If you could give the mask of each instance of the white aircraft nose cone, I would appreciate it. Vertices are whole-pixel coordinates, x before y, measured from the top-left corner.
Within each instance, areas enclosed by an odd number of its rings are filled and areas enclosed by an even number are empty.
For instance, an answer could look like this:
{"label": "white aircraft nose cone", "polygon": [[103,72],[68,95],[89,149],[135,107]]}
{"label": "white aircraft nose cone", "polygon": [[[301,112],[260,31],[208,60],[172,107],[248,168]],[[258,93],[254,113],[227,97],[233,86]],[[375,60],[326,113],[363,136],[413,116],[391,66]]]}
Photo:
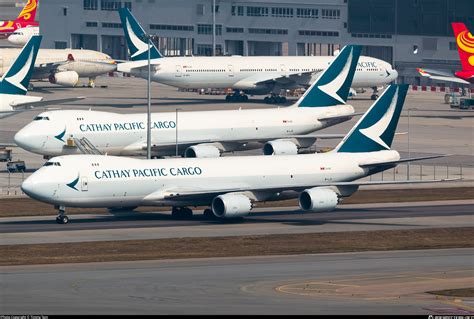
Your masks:
{"label": "white aircraft nose cone", "polygon": [[14,137],[14,142],[20,147],[26,150],[32,150],[34,147],[34,145],[30,135],[28,134],[26,134],[25,130],[21,130],[17,132]]}
{"label": "white aircraft nose cone", "polygon": [[392,80],[396,80],[398,76],[398,72],[394,69],[392,69],[390,73],[391,73],[391,76]]}
{"label": "white aircraft nose cone", "polygon": [[21,189],[23,192],[29,196],[34,198],[36,194],[35,193],[35,184],[30,176],[26,180],[25,179],[21,185]]}

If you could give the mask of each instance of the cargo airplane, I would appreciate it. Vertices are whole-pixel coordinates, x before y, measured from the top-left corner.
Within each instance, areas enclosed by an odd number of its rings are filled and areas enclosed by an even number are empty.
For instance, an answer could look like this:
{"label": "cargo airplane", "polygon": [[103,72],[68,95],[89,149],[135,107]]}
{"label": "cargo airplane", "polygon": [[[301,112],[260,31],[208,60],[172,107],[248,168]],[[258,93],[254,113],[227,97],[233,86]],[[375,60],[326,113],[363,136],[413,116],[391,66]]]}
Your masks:
{"label": "cargo airplane", "polygon": [[[259,148],[263,146],[264,154],[269,155],[296,154],[299,150],[313,145],[317,138],[329,137],[322,135],[305,135],[318,130],[350,119],[355,115],[353,107],[346,102],[361,50],[361,46],[346,46],[298,101],[291,106],[272,109],[224,110],[184,112],[179,113],[179,123],[175,112],[152,113],[152,156],[174,155],[177,144],[180,154],[186,157],[219,157],[221,153]],[[69,110],[43,112],[13,137],[17,145],[29,151],[48,156],[81,153],[81,141],[93,146],[91,148],[110,155],[145,155],[147,150],[146,137],[146,128],[147,118],[145,113],[131,114],[121,114],[97,111]]]}
{"label": "cargo airplane", "polygon": [[66,155],[52,158],[23,182],[21,188],[31,198],[57,206],[59,211],[56,221],[61,224],[67,223],[66,207],[105,207],[109,208],[147,206],[173,206],[172,215],[178,217],[188,217],[193,214],[189,206],[210,206],[204,212],[205,216],[214,216],[222,219],[249,216],[255,202],[298,197],[300,206],[303,210],[314,212],[333,211],[342,199],[354,193],[360,185],[396,184],[428,181],[358,181],[359,179],[394,167],[403,162],[438,157],[436,156],[401,159],[397,151],[390,149],[408,87],[407,85],[391,85],[356,124],[335,149],[327,153],[303,155],[165,159],[151,160],[99,155]]}
{"label": "cargo airplane", "polygon": [[17,113],[31,110],[35,107],[65,103],[81,99],[83,97],[52,100],[43,101],[43,97],[31,96],[26,95],[33,68],[39,49],[41,40],[41,36],[33,36],[23,48],[18,56],[9,69],[4,74],[0,81],[0,119],[17,114]]}
{"label": "cargo airplane", "polygon": [[474,84],[474,37],[465,25],[464,23],[453,22],[452,26],[462,67],[462,71],[457,71],[453,73],[449,73],[437,70],[418,68],[417,69],[421,76],[430,78],[431,79],[439,81],[451,82],[463,84]]}
{"label": "cargo airplane", "polygon": [[[276,103],[285,102],[286,98],[278,96],[281,89],[289,89],[307,87],[316,79],[318,74],[328,66],[334,58],[333,56],[243,56],[217,57],[164,57],[157,49],[153,43],[150,50],[151,64],[151,80],[174,87],[198,89],[203,88],[231,88],[235,93],[226,97],[226,101],[244,101],[248,100],[247,94],[263,95],[271,93],[271,97],[266,97],[265,101],[269,103]],[[117,71],[148,79],[148,44],[144,37],[146,33],[135,18],[127,8],[120,8],[119,13],[130,53],[131,62],[118,63]],[[377,88],[390,83],[396,79],[399,74],[386,62],[375,58],[362,56],[359,61],[352,88],[373,88],[372,100],[377,98]]]}

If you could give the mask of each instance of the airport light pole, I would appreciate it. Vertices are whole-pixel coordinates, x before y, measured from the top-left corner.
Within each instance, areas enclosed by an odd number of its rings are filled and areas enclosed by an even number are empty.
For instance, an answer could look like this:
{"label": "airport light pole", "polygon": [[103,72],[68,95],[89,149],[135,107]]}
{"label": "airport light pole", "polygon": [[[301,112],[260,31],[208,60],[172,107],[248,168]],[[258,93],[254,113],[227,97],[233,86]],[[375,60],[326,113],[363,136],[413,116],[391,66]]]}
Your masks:
{"label": "airport light pole", "polygon": [[151,68],[150,55],[151,47],[150,43],[151,39],[150,36],[147,37],[148,41],[147,40],[148,48],[148,68],[147,99],[148,103],[147,104],[147,159],[151,159]]}
{"label": "airport light pole", "polygon": [[146,34],[143,34],[143,38],[147,40],[148,50],[147,54],[148,62],[148,68],[147,89],[147,159],[151,159],[151,55],[151,44],[152,38],[155,36],[148,34],[144,33]]}
{"label": "airport light pole", "polygon": [[212,51],[212,55],[215,56],[216,54],[216,22],[215,17],[216,19],[215,12],[216,11],[215,4],[215,0],[213,0],[212,10],[213,14],[213,29],[212,46],[213,44]]}
{"label": "airport light pole", "polygon": [[178,110],[183,110],[180,108],[176,108],[175,120],[176,124],[176,157],[178,157]]}
{"label": "airport light pole", "polygon": [[[418,110],[415,108],[410,108],[407,110],[408,114],[408,120],[407,137],[407,144],[408,144],[407,148],[408,154],[408,158],[410,158],[410,111],[414,110]],[[407,180],[411,179],[410,178],[410,161],[408,161],[407,164]]]}

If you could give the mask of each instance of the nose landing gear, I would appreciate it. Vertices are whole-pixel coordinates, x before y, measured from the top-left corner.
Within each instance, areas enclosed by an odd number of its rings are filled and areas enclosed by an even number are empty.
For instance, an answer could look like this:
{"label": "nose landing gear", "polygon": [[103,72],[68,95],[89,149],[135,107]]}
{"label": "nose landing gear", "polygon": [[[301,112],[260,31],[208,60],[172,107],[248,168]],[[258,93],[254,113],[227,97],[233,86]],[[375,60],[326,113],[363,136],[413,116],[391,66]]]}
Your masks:
{"label": "nose landing gear", "polygon": [[286,103],[286,97],[277,95],[275,94],[270,95],[272,96],[268,96],[264,98],[264,102],[268,104],[273,104]]}
{"label": "nose landing gear", "polygon": [[373,94],[371,96],[371,100],[377,100],[379,96],[378,93],[378,88],[376,87],[371,88],[373,89]]}
{"label": "nose landing gear", "polygon": [[56,222],[59,224],[67,224],[69,220],[69,219],[66,215],[66,210],[65,206],[59,206],[58,216],[56,218]]}

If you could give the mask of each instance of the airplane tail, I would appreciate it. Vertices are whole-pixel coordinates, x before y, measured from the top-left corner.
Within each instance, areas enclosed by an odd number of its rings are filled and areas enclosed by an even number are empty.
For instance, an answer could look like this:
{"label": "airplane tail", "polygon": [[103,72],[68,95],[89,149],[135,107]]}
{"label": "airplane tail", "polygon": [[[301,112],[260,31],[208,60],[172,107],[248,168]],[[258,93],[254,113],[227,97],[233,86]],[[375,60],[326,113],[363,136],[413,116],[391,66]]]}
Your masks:
{"label": "airplane tail", "polygon": [[453,22],[452,26],[457,45],[460,58],[463,70],[464,71],[474,71],[474,37],[467,28],[464,23]]}
{"label": "airplane tail", "polygon": [[19,55],[10,67],[4,74],[0,82],[0,93],[7,94],[26,95],[29,83],[33,70],[36,58],[41,42],[42,36],[32,36],[30,40],[25,45]]}
{"label": "airplane tail", "polygon": [[365,114],[339,144],[334,151],[337,152],[348,152],[352,153],[382,151],[390,149],[408,89],[408,84],[396,85],[389,86],[382,95],[369,109]]}
{"label": "airplane tail", "polygon": [[15,20],[16,21],[35,21],[35,17],[38,4],[38,0],[28,0],[27,4],[25,6],[19,15]]}
{"label": "airplane tail", "polygon": [[327,68],[323,72],[299,100],[295,104],[295,106],[302,107],[320,107],[344,104],[347,100],[362,47],[355,45],[347,45],[342,50]]}
{"label": "airplane tail", "polygon": [[[148,58],[148,45],[147,41],[144,37],[146,33],[139,23],[132,14],[128,8],[120,8],[119,13],[123,30],[126,38],[128,47],[130,51],[130,57],[132,61],[147,60]],[[163,57],[156,47],[153,43],[151,43],[150,50],[150,59],[162,58]]]}

